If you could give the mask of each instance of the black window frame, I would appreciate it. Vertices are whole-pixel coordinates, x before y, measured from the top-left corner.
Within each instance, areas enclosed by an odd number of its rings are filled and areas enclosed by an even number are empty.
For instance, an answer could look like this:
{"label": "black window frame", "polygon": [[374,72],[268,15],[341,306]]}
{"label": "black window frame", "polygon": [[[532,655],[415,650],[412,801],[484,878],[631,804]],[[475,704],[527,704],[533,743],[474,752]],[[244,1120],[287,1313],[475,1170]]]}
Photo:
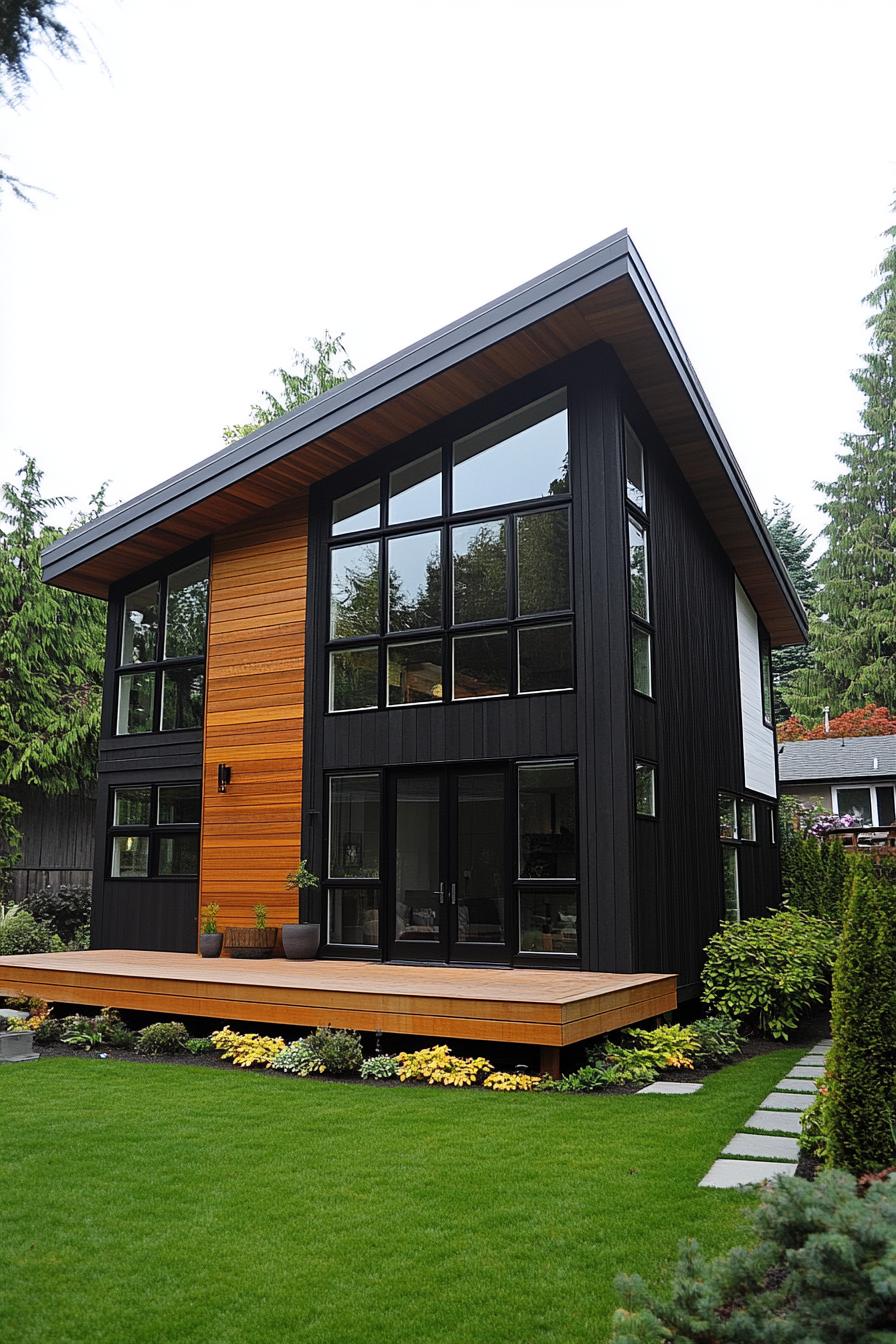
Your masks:
{"label": "black window frame", "polygon": [[[562,756],[519,759],[513,762],[511,775],[513,792],[511,812],[513,819],[513,846],[511,858],[513,901],[513,935],[516,945],[511,947],[512,965],[562,965],[577,962],[581,955],[582,935],[581,880],[581,813],[579,789],[579,766],[577,757]],[[567,878],[523,878],[520,874],[521,837],[520,776],[526,768],[570,766],[573,772],[573,795],[575,814],[575,876]],[[572,893],[576,911],[576,951],[572,952],[522,948],[521,896],[526,892],[544,891]]]}
{"label": "black window frame", "polygon": [[759,626],[759,662],[760,698],[764,726],[774,729],[775,725],[775,705],[771,642],[769,636],[762,626]]}
{"label": "black window frame", "polygon": [[[415,445],[416,449],[395,460],[389,455],[372,475],[326,497],[324,525],[325,714],[338,715],[515,698],[523,696],[576,693],[576,682],[572,496],[574,487],[570,460],[567,492],[556,495],[508,502],[489,508],[452,513],[453,461],[455,442],[515,413],[489,417],[443,440]],[[458,623],[454,621],[452,528],[503,520],[507,563],[505,616]],[[390,539],[428,532],[438,532],[441,561],[441,624],[402,631],[388,631],[388,589],[387,546]],[[569,605],[533,615],[519,616],[518,552],[517,519],[562,509],[566,513]],[[332,553],[341,547],[372,543],[378,548],[379,634],[331,638]],[[467,635],[508,633],[507,693],[481,697],[454,697],[454,639]],[[569,624],[573,660],[569,686],[534,690],[520,690],[518,630]],[[442,697],[429,700],[390,704],[388,697],[388,649],[392,644],[442,640]],[[403,466],[441,452],[441,514],[390,525],[388,521],[390,477]],[[355,648],[377,650],[377,700],[375,705],[343,709],[332,707],[332,653]],[[380,485],[378,526],[333,535],[332,523],[333,504],[378,479]],[[569,393],[565,383],[557,389],[523,401],[516,411],[522,411],[561,392]]]}
{"label": "black window frame", "polygon": [[[658,819],[659,808],[658,791],[658,766],[656,762],[637,756],[634,761],[633,780],[633,807],[636,820],[656,823]],[[638,799],[637,782],[639,769],[650,770],[652,777],[652,797],[653,811],[649,813],[641,812],[638,807]]]}
{"label": "black window frame", "polygon": [[[656,701],[655,630],[655,616],[652,571],[649,515],[650,493],[648,457],[641,438],[631,423],[627,415],[623,414],[621,439],[622,469],[625,515],[625,536],[626,591],[631,635],[630,642],[630,684],[632,692],[649,701]],[[629,526],[631,520],[643,531],[645,562],[645,594],[646,618],[635,612],[633,608]],[[641,454],[644,506],[639,506],[630,498],[628,490],[627,437],[630,433],[637,441]],[[646,692],[635,685],[634,668],[634,641],[635,631],[647,637],[650,690]]]}
{"label": "black window frame", "polygon": [[[204,721],[206,686],[205,682],[208,646],[208,628],[211,584],[211,557],[207,546],[198,551],[183,552],[165,564],[132,576],[117,586],[111,697],[111,737],[138,741],[156,734],[202,733],[203,724],[171,728],[162,727],[164,673],[181,668],[197,668],[203,677],[202,716]],[[164,654],[170,578],[205,560],[207,567],[207,593],[205,619],[205,634],[202,653],[166,658]],[[121,662],[124,625],[128,595],[157,583],[159,595],[159,621],[156,639],[156,658],[138,663]],[[149,728],[141,732],[119,732],[120,687],[123,678],[141,674],[153,675],[153,697],[152,720]]]}
{"label": "black window frame", "polygon": [[[201,857],[200,843],[202,807],[202,783],[198,780],[164,779],[153,783],[142,781],[110,784],[109,793],[104,877],[106,881],[121,882],[198,882]],[[197,838],[197,866],[195,874],[159,874],[159,840],[194,833]],[[159,789],[193,787],[197,790],[199,821],[185,823],[158,823]],[[147,836],[149,840],[147,874],[112,875],[113,844],[116,836]],[[144,824],[115,824],[116,793],[145,789],[149,791],[149,822]]]}

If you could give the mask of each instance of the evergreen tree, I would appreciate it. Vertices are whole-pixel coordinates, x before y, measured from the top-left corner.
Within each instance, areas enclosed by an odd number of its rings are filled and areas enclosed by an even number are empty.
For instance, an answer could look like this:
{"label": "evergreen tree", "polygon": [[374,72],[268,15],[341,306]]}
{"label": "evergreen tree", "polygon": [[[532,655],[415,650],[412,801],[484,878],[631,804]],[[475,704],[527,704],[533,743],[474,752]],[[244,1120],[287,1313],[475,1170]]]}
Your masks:
{"label": "evergreen tree", "polygon": [[881,281],[864,299],[872,311],[867,322],[871,347],[853,381],[864,397],[863,432],[842,437],[844,471],[832,483],[818,485],[826,497],[823,508],[829,519],[824,531],[829,546],[815,569],[820,591],[810,625],[815,667],[796,675],[788,695],[792,709],[803,718],[816,722],[827,705],[834,714],[870,703],[896,706],[896,224],[887,229],[888,249],[880,268]]}
{"label": "evergreen tree", "polygon": [[[775,497],[771,514],[765,514],[765,522],[797,592],[808,613],[812,610],[817,588],[812,555],[813,539],[808,531],[800,526],[793,517],[791,505]],[[793,673],[811,667],[810,645],[794,645],[774,650],[772,660],[775,695],[775,716],[778,723],[787,719],[790,712],[789,694]]]}
{"label": "evergreen tree", "polygon": [[[26,457],[14,480],[0,487],[0,868],[11,866],[18,849],[17,804],[2,792],[5,785],[31,785],[50,795],[75,792],[95,775],[98,746],[105,635],[105,603],[42,583],[40,552],[63,533],[46,522],[49,512],[66,501],[42,495],[42,474],[33,459]],[[103,489],[92,500],[89,514],[76,519],[78,525],[99,512],[103,504]]]}
{"label": "evergreen tree", "polygon": [[294,367],[292,371],[282,368],[272,371],[280,379],[280,387],[275,393],[267,390],[262,393],[262,400],[251,407],[249,422],[225,427],[222,433],[226,444],[234,443],[264,425],[270,423],[286,413],[342,383],[354,372],[354,366],[346,354],[342,334],[334,335],[326,330],[322,337],[311,338],[312,355],[294,351]]}

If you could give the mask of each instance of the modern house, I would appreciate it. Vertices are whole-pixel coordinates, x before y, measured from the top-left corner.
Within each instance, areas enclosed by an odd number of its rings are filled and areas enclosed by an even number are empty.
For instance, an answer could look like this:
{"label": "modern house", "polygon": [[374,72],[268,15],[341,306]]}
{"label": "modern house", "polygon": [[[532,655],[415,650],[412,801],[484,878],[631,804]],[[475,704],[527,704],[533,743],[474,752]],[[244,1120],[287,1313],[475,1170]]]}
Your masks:
{"label": "modern house", "polygon": [[322,923],[321,965],[415,963],[430,987],[458,967],[677,977],[680,998],[697,993],[703,946],[722,918],[764,912],[780,890],[775,842],[776,754],[771,705],[770,648],[805,640],[805,616],[744,479],[637,251],[624,231],[514,290],[61,539],[44,556],[45,581],[108,600],[109,618],[96,854],[93,947],[194,952],[199,906],[215,901],[225,924],[251,924],[255,902],[267,904],[270,923],[296,920],[296,902],[283,883],[301,853],[322,884],[303,900],[302,919]]}
{"label": "modern house", "polygon": [[892,826],[896,820],[896,736],[874,736],[857,738],[828,737],[820,740],[789,742],[779,748],[780,793],[794,796],[801,802],[822,807],[829,814],[860,816],[863,825],[883,828]]}

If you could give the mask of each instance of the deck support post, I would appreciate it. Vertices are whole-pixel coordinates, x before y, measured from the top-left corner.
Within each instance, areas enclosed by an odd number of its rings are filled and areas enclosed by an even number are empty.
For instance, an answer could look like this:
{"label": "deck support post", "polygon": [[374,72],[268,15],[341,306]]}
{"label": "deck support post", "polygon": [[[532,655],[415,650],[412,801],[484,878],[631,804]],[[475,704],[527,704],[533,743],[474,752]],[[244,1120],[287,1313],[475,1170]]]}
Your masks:
{"label": "deck support post", "polygon": [[540,1073],[545,1074],[557,1081],[561,1076],[560,1063],[560,1047],[541,1045],[540,1050]]}

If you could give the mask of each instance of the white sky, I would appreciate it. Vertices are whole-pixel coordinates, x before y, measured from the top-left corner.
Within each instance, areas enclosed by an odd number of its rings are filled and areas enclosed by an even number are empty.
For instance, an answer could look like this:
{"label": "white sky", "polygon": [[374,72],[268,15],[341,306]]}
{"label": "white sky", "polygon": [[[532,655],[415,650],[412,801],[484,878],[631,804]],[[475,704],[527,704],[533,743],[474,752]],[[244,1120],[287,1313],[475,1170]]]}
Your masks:
{"label": "white sky", "polygon": [[56,193],[29,209],[5,196],[0,218],[3,308],[0,323],[0,477],[7,480],[23,448],[45,467],[47,490],[84,500],[107,477],[112,501],[127,498],[220,447],[222,425],[243,419],[274,368],[311,334],[342,330],[356,367],[364,367],[624,226],[630,229],[760,504],[788,498],[802,523],[817,531],[812,481],[833,476],[839,435],[857,427],[859,399],[848,377],[867,345],[861,297],[874,282],[896,183],[892,57],[896,47],[896,5],[890,0],[737,4],[594,0],[293,3],[283,0],[80,0],[61,14],[79,34],[84,59],[77,64],[42,57],[22,108],[0,111],[0,143],[9,170]]}

